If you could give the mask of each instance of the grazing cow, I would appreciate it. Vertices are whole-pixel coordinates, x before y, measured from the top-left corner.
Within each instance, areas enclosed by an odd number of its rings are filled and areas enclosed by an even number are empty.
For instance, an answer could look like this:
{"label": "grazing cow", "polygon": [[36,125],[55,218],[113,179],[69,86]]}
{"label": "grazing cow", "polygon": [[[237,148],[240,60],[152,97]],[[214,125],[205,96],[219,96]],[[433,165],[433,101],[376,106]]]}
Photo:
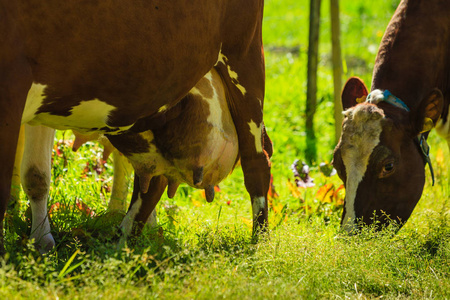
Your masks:
{"label": "grazing cow", "polygon": [[[159,127],[164,121],[167,113],[212,69],[216,69],[223,80],[229,108],[238,137],[239,153],[244,174],[244,181],[252,203],[255,231],[266,228],[268,210],[267,199],[270,177],[270,162],[263,145],[264,59],[262,45],[262,30],[263,0],[199,1],[184,2],[139,1],[131,3],[108,0],[99,2],[18,0],[14,1],[0,0],[0,130],[0,221],[2,221],[10,194],[11,177],[17,141],[21,123],[39,124],[58,129],[72,129],[82,132],[100,132],[108,135],[115,147],[128,156],[139,172],[141,193],[150,185],[153,170],[152,162],[146,161],[150,137],[138,134]],[[39,182],[41,174],[31,172]],[[0,249],[4,246],[1,238]]]}
{"label": "grazing cow", "polygon": [[341,138],[334,152],[334,165],[346,187],[345,204],[341,224],[348,232],[357,228],[355,220],[359,220],[366,224],[372,224],[376,218],[378,228],[392,220],[405,223],[422,195],[425,179],[424,167],[429,164],[432,171],[427,142],[428,133],[434,127],[450,144],[450,137],[448,109],[450,100],[450,2],[439,0],[422,1],[412,0],[404,0],[399,5],[385,32],[377,56],[373,73],[372,90],[370,95],[360,79],[356,78],[349,79],[342,92],[342,102],[345,111]]}
{"label": "grazing cow", "polygon": [[[122,245],[129,235],[135,220],[138,234],[144,223],[149,222],[152,226],[156,225],[156,214],[149,215],[155,211],[155,207],[168,184],[168,197],[173,197],[179,184],[185,182],[194,187],[205,189],[206,198],[210,203],[214,197],[214,187],[232,171],[238,156],[238,137],[227,104],[223,83],[218,73],[213,69],[174,107],[168,110],[165,115],[165,121],[153,130],[135,134],[132,138],[145,140],[144,145],[129,143],[134,146],[124,150],[131,151],[136,148],[147,150],[134,155],[140,158],[135,160],[132,153],[127,153],[133,163],[138,162],[135,166],[137,174],[142,174],[140,162],[144,161],[151,164],[153,179],[147,188],[141,190],[142,176],[136,175],[133,197],[128,213],[121,225],[124,234],[121,243]],[[38,249],[43,253],[55,246],[47,216],[47,201],[50,179],[50,155],[53,142],[54,130],[43,126],[27,126],[24,156],[21,169],[24,189],[29,197],[32,209],[32,231],[31,238],[35,239]],[[109,205],[109,210],[119,210],[124,209],[127,191],[119,186],[126,184],[121,175],[121,170],[127,171],[122,156],[118,153],[119,160],[115,162],[113,191]],[[82,143],[100,137],[96,134],[86,135],[75,133],[76,138],[73,149],[77,150]],[[37,185],[34,176],[23,175],[28,173],[45,175],[47,180]],[[119,153],[107,141],[102,141],[106,152]],[[47,143],[38,143],[43,140],[41,132],[48,133]],[[46,168],[36,170],[37,162],[45,164]],[[119,185],[115,193],[114,188]]]}

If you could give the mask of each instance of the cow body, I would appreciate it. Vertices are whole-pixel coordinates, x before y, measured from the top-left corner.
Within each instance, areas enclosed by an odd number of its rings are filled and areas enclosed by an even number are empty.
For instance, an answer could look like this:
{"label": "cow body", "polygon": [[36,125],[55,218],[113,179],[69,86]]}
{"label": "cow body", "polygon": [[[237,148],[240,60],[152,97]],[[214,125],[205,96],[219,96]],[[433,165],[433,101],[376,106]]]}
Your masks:
{"label": "cow body", "polygon": [[402,224],[407,220],[421,196],[425,180],[424,167],[428,160],[426,140],[428,133],[435,125],[439,128],[438,132],[449,141],[448,118],[448,109],[450,101],[450,14],[450,2],[436,0],[430,1],[404,0],[400,4],[389,24],[382,40],[375,64],[370,96],[361,80],[352,77],[344,88],[342,96],[345,117],[340,141],[335,150],[334,157],[334,164],[346,187],[346,196],[342,224],[348,231],[356,229],[356,219],[370,225],[376,218],[382,225],[390,220],[398,221]]}
{"label": "cow body", "polygon": [[[239,149],[246,187],[254,204],[255,228],[262,228],[267,221],[267,193],[270,175],[268,156],[264,149],[262,112],[264,92],[264,64],[261,36],[263,1],[196,1],[187,3],[150,1],[136,1],[131,4],[114,1],[89,2],[69,1],[1,1],[0,52],[0,140],[3,146],[0,150],[1,179],[0,198],[0,214],[2,219],[9,198],[11,175],[17,138],[21,123],[40,124],[61,129],[74,129],[81,132],[97,132],[110,134],[113,145],[131,158],[148,151],[140,138],[133,140],[137,134],[158,128],[166,119],[165,113],[173,107],[212,69],[216,69],[222,78],[239,143]],[[145,186],[152,176],[152,171],[143,167],[140,176]],[[139,160],[140,166],[147,166],[151,163]],[[146,186],[140,188],[145,192]]]}
{"label": "cow body", "polygon": [[[137,134],[142,138],[133,137],[134,140],[140,140],[147,144],[139,147],[146,150],[138,154],[130,155],[130,160],[136,172],[134,186],[134,191],[128,212],[121,225],[124,235],[122,241],[129,235],[135,222],[139,232],[158,202],[166,187],[168,195],[172,199],[179,184],[186,183],[192,187],[205,190],[205,195],[208,202],[212,201],[214,197],[214,186],[224,179],[232,170],[238,158],[238,137],[227,104],[223,83],[218,73],[213,70],[206,75],[172,110],[181,111],[159,128]],[[121,137],[111,137],[112,141]]]}

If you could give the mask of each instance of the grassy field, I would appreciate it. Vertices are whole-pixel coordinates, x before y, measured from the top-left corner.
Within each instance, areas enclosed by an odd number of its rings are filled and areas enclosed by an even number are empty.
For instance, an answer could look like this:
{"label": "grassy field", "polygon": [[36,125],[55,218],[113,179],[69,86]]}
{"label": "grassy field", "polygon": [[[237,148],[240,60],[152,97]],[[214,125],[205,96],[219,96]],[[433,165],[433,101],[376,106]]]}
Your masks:
{"label": "grassy field", "polygon": [[[350,237],[340,232],[339,227],[344,192],[337,176],[326,177],[318,169],[319,162],[330,163],[334,146],[329,8],[327,1],[323,1],[322,11],[318,97],[319,101],[315,123],[318,140],[318,161],[310,165],[315,187],[296,188],[291,165],[297,159],[303,160],[305,147],[304,116],[305,104],[309,0],[265,0],[264,37],[266,53],[266,77],[265,123],[275,148],[272,171],[277,195],[272,195],[270,205],[270,234],[255,244],[251,240],[251,205],[244,187],[242,172],[239,168],[222,183],[213,203],[207,203],[202,192],[182,185],[173,200],[164,196],[157,208],[160,228],[146,231],[139,240],[130,241],[128,248],[116,250],[116,230],[122,216],[107,214],[106,209],[110,191],[112,170],[110,161],[102,168],[100,161],[102,151],[96,143],[88,143],[76,153],[71,152],[71,133],[58,133],[53,155],[53,185],[50,192],[51,220],[57,247],[48,255],[40,256],[27,239],[30,225],[25,195],[18,213],[10,213],[7,217],[6,248],[9,253],[0,263],[0,299],[115,299],[152,298],[245,299],[363,299],[372,298],[395,299],[450,299],[450,210],[448,172],[445,162],[449,154],[446,143],[431,133],[432,159],[436,174],[436,184],[432,188],[429,177],[421,200],[407,224],[396,235],[394,226],[378,233],[367,227],[360,235]],[[369,85],[373,63],[382,34],[399,0],[362,1],[341,1],[342,50],[344,58],[345,76],[358,75]],[[91,210],[81,209],[75,204],[77,200]]]}

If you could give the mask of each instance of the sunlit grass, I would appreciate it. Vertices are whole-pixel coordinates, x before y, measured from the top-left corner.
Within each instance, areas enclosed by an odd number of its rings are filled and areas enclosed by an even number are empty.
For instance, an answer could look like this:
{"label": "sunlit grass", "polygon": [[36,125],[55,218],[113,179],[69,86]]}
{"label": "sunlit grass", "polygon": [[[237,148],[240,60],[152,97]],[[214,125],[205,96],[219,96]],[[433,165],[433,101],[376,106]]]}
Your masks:
{"label": "sunlit grass", "polygon": [[[251,240],[251,204],[243,182],[242,169],[237,169],[222,183],[213,203],[207,203],[201,191],[181,185],[174,200],[164,195],[157,208],[160,228],[145,231],[141,238],[130,241],[125,249],[117,250],[117,231],[122,215],[111,215],[106,212],[110,192],[112,171],[111,160],[97,173],[101,149],[96,143],[89,143],[74,154],[70,148],[71,133],[58,133],[53,156],[53,173],[49,204],[52,208],[51,221],[57,247],[47,255],[40,256],[27,238],[30,228],[24,195],[19,212],[8,218],[6,240],[8,253],[0,269],[0,299],[130,299],[134,298],[267,299],[359,299],[383,297],[389,299],[444,299],[450,297],[450,209],[447,159],[449,155],[446,143],[432,133],[429,139],[432,150],[431,154],[437,182],[432,188],[429,174],[422,198],[407,224],[396,234],[394,225],[377,234],[367,227],[359,236],[347,236],[339,231],[343,194],[338,176],[327,177],[319,171],[319,162],[330,162],[333,149],[332,79],[330,66],[328,4],[323,1],[318,96],[319,101],[315,124],[318,140],[318,161],[309,167],[316,186],[309,188],[296,188],[291,166],[295,159],[304,159],[305,142],[304,115],[306,88],[306,57],[308,33],[308,1],[288,0],[265,0],[264,39],[266,50],[266,73],[265,122],[275,150],[272,160],[273,181],[276,192],[270,199],[269,234],[256,243]],[[388,0],[373,1],[341,1],[342,43],[346,76],[359,75],[369,84],[377,45],[398,1]],[[85,204],[85,208],[75,205],[77,201]]]}

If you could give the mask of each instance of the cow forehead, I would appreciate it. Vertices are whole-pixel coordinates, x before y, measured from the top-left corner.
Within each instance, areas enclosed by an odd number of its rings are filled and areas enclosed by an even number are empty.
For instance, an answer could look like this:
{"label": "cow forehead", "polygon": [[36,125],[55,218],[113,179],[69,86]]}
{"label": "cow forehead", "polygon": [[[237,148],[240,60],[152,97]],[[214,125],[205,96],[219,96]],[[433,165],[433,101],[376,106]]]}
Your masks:
{"label": "cow forehead", "polygon": [[370,156],[374,149],[379,143],[382,130],[382,121],[385,116],[383,110],[372,104],[365,103],[359,105],[344,112],[345,117],[342,132],[340,144],[341,156],[347,173],[346,190],[346,199],[345,203],[346,213],[344,217],[344,225],[348,226],[353,224],[355,217],[355,210],[354,206],[358,187],[366,172]]}

